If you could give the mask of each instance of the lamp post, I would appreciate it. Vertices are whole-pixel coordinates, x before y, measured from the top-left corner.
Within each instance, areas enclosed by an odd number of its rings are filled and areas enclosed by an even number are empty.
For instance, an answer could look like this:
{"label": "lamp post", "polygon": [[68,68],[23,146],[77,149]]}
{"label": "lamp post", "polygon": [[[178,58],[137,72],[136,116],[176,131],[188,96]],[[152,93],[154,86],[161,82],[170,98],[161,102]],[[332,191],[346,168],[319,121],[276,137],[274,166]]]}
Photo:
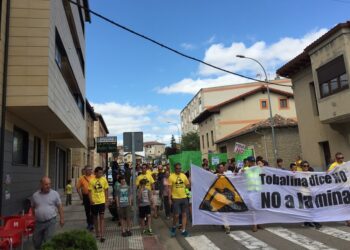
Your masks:
{"label": "lamp post", "polygon": [[180,148],[181,146],[181,135],[180,131],[179,124],[174,122],[169,121],[165,121],[169,124],[173,124],[176,125],[178,132],[179,140]]}
{"label": "lamp post", "polygon": [[266,71],[262,64],[257,60],[253,58],[244,56],[245,55],[236,55],[236,57],[241,58],[249,59],[254,61],[259,64],[263,71],[265,76],[265,80],[268,98],[269,113],[270,119],[270,123],[272,136],[273,148],[274,164],[276,164],[277,156],[277,151],[274,126],[274,121],[272,112],[271,101],[268,78]]}

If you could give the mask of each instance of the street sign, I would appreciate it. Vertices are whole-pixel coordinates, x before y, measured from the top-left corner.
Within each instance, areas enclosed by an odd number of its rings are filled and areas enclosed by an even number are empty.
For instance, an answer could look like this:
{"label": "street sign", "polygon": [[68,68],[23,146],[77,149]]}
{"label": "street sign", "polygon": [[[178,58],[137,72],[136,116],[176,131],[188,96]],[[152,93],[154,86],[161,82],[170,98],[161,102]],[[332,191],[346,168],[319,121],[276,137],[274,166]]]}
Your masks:
{"label": "street sign", "polygon": [[124,132],[123,135],[123,142],[124,152],[132,152],[132,134],[134,134],[134,147],[135,145],[134,151],[137,152],[143,151],[143,132]]}
{"label": "street sign", "polygon": [[117,138],[116,136],[110,137],[97,137],[97,153],[112,153],[117,152]]}

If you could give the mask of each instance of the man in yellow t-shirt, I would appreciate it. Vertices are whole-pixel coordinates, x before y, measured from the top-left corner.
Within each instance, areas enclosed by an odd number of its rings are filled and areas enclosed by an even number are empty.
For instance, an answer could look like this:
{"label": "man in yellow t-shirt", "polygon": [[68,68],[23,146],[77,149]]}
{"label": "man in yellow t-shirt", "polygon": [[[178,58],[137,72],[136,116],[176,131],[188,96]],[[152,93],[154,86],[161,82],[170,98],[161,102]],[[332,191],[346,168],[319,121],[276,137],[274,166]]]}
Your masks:
{"label": "man in yellow t-shirt", "polygon": [[182,217],[182,234],[185,238],[189,235],[186,230],[187,216],[188,211],[189,203],[187,198],[186,189],[190,187],[190,183],[186,175],[181,172],[181,163],[176,163],[174,167],[176,172],[171,174],[168,181],[169,185],[169,202],[170,206],[173,205],[173,226],[171,229],[171,237],[175,237],[176,233],[176,225],[178,221],[180,212]]}
{"label": "man in yellow t-shirt", "polygon": [[337,152],[335,155],[335,162],[332,163],[328,169],[327,172],[331,171],[338,166],[342,165],[343,163],[344,165],[344,157],[342,153],[341,152]]}
{"label": "man in yellow t-shirt", "polygon": [[[104,222],[104,217],[105,207],[108,206],[108,187],[109,187],[107,179],[104,177],[103,168],[101,167],[96,167],[94,172],[96,178],[90,181],[89,186],[89,196],[91,204],[91,208],[94,219],[96,237],[100,239],[101,243],[105,241],[104,234],[105,229]],[[99,221],[98,219],[99,216]]]}
{"label": "man in yellow t-shirt", "polygon": [[155,182],[152,176],[152,172],[150,172],[151,174],[148,173],[147,164],[142,164],[141,170],[142,168],[142,172],[136,179],[136,186],[139,187],[140,183],[141,180],[144,179],[146,180],[146,185],[145,187],[150,190],[154,190],[154,182]]}

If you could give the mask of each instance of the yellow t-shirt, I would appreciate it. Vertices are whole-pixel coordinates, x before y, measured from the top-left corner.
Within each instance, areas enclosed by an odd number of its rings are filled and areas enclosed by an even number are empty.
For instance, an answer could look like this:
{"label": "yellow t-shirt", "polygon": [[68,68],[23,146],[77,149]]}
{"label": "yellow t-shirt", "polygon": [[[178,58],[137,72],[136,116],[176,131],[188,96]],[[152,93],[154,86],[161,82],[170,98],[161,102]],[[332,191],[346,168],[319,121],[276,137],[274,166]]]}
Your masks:
{"label": "yellow t-shirt", "polygon": [[99,177],[101,178],[96,178],[91,180],[89,184],[89,190],[91,193],[91,198],[95,205],[102,204],[106,202],[105,191],[106,190],[107,190],[109,186],[107,181],[105,177]]}
{"label": "yellow t-shirt", "polygon": [[136,186],[138,187],[141,180],[144,179],[146,180],[146,185],[145,187],[150,190],[152,190],[152,186],[151,185],[155,182],[152,176],[153,175],[150,175],[146,173],[147,174],[142,174],[137,177],[136,180]]}
{"label": "yellow t-shirt", "polygon": [[72,194],[72,189],[73,189],[71,184],[67,184],[66,187],[66,191],[65,189],[66,193],[67,194]]}
{"label": "yellow t-shirt", "polygon": [[343,165],[341,164],[345,164],[343,163],[339,164],[339,163],[335,161],[335,162],[331,164],[327,171],[331,171],[332,170],[338,166]]}
{"label": "yellow t-shirt", "polygon": [[189,185],[189,181],[186,175],[182,173],[181,173],[178,175],[174,173],[173,173],[169,176],[169,180],[168,180],[171,192],[172,198],[175,199],[180,199],[187,198],[187,195],[185,189],[186,189],[186,185]]}

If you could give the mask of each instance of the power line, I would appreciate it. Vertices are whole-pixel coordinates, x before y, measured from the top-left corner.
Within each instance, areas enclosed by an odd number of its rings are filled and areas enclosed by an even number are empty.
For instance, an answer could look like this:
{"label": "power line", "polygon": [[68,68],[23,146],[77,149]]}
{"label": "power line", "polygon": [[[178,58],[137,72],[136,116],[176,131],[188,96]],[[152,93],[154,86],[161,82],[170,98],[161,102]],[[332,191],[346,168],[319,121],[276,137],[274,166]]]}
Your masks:
{"label": "power line", "polygon": [[[258,82],[266,83],[265,81],[254,78],[230,71],[219,67],[194,57],[181,52],[166,45],[155,40],[154,39],[142,34],[135,31],[110,19],[78,3],[73,1],[74,0],[67,0],[71,3],[81,8],[109,23],[133,34],[159,46],[172,52],[188,59],[198,62],[207,66],[224,72],[230,74],[244,78]],[[281,84],[270,82],[268,82],[269,84],[281,86],[286,87],[292,87]]]}

